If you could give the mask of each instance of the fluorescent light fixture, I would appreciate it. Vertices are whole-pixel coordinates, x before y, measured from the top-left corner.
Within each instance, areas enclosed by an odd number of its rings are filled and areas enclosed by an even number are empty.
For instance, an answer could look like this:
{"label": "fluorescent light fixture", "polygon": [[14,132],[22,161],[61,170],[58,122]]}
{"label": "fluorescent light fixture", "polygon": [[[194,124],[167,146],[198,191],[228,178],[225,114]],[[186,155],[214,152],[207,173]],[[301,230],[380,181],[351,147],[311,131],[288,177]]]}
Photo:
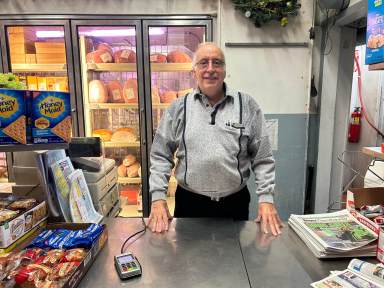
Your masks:
{"label": "fluorescent light fixture", "polygon": [[[103,29],[87,31],[80,31],[79,34],[80,35],[98,37],[116,37],[133,36],[137,35],[135,29],[130,28],[132,29]],[[64,37],[64,31],[51,30],[49,31],[37,31],[35,35],[39,38],[55,38]],[[149,30],[149,35],[162,35],[164,34],[164,30],[162,28],[158,27],[150,27]]]}
{"label": "fluorescent light fixture", "polygon": [[64,31],[51,30],[49,31],[36,31],[36,37],[41,38],[60,38],[64,37]]}

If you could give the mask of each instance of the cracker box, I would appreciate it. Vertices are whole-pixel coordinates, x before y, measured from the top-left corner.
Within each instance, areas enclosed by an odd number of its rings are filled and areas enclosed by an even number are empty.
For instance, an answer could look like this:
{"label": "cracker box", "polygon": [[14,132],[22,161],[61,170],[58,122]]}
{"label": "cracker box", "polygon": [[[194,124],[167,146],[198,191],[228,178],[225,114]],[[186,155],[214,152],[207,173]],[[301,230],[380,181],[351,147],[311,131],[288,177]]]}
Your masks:
{"label": "cracker box", "polygon": [[366,53],[365,62],[367,65],[370,64],[384,62],[384,0],[368,0],[367,30],[366,37]]}
{"label": "cracker box", "polygon": [[40,143],[56,143],[69,142],[71,134],[70,94],[65,92],[49,91],[32,91],[30,96],[32,100],[31,115],[32,135],[33,143],[37,144]]}
{"label": "cracker box", "polygon": [[27,128],[27,120],[28,116],[27,114],[25,92],[24,90],[20,90],[0,89],[0,144],[27,144],[28,137]]}

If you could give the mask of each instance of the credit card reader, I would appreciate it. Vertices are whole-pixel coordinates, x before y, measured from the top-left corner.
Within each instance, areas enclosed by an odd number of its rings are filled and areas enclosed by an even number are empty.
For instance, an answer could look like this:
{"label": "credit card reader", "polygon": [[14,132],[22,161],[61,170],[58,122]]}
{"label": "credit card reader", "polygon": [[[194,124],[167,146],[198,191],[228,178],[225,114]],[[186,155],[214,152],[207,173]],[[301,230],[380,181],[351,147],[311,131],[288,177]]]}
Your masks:
{"label": "credit card reader", "polygon": [[129,252],[127,253],[121,254],[114,257],[115,266],[120,278],[123,280],[142,275],[141,265],[135,256],[131,253]]}

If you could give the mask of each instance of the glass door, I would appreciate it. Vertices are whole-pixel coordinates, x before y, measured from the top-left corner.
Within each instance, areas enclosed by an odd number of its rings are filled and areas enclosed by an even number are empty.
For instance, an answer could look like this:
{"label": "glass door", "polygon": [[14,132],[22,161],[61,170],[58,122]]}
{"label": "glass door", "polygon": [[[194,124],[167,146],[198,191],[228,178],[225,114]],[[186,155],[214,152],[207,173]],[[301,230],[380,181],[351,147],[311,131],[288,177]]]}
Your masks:
{"label": "glass door", "polygon": [[[104,157],[115,160],[117,171],[118,194],[112,191],[102,195],[98,201],[102,207],[102,213],[106,215],[121,205],[120,215],[126,217],[136,217],[142,215],[142,207],[143,173],[146,160],[142,147],[146,142],[142,139],[143,117],[140,109],[144,104],[142,79],[141,72],[142,68],[141,59],[141,32],[139,22],[118,21],[120,25],[115,25],[116,21],[76,21],[73,26],[79,53],[81,82],[77,87],[81,87],[82,103],[83,107],[84,136],[100,137],[103,143]],[[110,192],[114,195],[107,196]]]}
{"label": "glass door", "polygon": [[[199,44],[208,41],[212,40],[211,24],[210,20],[156,20],[151,21],[144,21],[144,44],[146,65],[144,67],[146,69],[146,91],[151,91],[147,99],[151,99],[147,107],[147,114],[150,115],[151,119],[148,129],[148,139],[152,140],[164,112],[175,99],[182,97],[194,89],[194,80],[191,72],[193,55]],[[173,214],[174,206],[174,199],[177,183],[173,170],[169,181],[167,195],[167,201],[171,214]],[[175,157],[174,161],[177,166],[177,158]]]}

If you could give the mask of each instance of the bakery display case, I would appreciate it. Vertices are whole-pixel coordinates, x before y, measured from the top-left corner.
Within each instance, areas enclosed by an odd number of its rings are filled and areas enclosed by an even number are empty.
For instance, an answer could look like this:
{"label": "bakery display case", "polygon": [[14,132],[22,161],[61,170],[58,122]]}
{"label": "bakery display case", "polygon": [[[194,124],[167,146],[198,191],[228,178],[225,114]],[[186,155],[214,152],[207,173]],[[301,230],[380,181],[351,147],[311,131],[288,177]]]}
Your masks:
{"label": "bakery display case", "polygon": [[142,210],[140,198],[141,184],[141,171],[142,163],[140,139],[140,123],[139,98],[138,82],[137,67],[136,26],[77,26],[81,66],[82,88],[85,131],[86,136],[100,137],[102,139],[104,156],[115,160],[117,167],[120,198],[122,213],[132,216],[140,216]]}
{"label": "bakery display case", "polygon": [[[201,42],[211,41],[211,20],[163,20],[134,19],[117,21],[109,20],[72,20],[72,33],[75,59],[79,61],[79,70],[75,64],[75,74],[81,75],[76,80],[77,93],[79,94],[77,104],[82,115],[79,120],[79,128],[85,136],[93,136],[102,138],[104,156],[116,160],[121,208],[121,216],[135,217],[149,214],[150,199],[149,190],[149,157],[152,140],[164,112],[174,100],[184,95],[193,89],[192,62],[193,53]],[[172,176],[170,180],[167,200],[172,214],[174,203],[174,196],[177,184],[176,179]]]}

